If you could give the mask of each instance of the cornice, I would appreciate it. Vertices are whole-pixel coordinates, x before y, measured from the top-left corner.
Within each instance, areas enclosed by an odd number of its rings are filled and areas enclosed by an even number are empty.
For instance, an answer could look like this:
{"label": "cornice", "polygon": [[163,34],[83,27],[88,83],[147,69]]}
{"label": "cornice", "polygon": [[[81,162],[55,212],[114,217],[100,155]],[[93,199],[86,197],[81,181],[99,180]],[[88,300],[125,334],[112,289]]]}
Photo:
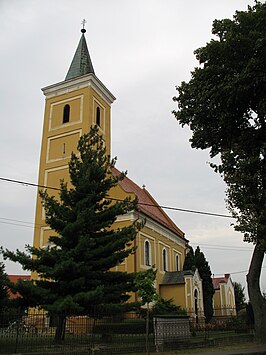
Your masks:
{"label": "cornice", "polygon": [[167,238],[177,244],[185,248],[188,243],[188,240],[181,237],[152,219],[148,217],[140,212],[139,212],[132,211],[124,215],[118,216],[116,220],[118,222],[127,221],[131,221],[133,222],[138,220],[142,221],[144,220],[146,221],[145,226],[146,227],[150,229]]}
{"label": "cornice", "polygon": [[94,74],[91,73],[86,75],[65,81],[60,82],[46,87],[42,88],[42,90],[47,99],[71,92],[80,89],[84,88],[89,87],[93,88],[104,100],[108,102],[108,104],[112,104],[116,98]]}

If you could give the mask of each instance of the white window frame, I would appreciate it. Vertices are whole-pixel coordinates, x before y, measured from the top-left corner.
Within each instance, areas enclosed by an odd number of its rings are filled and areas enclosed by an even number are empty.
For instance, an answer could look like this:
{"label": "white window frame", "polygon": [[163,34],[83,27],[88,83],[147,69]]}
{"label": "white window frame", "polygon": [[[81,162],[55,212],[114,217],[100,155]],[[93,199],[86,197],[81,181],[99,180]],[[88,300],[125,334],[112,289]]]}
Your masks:
{"label": "white window frame", "polygon": [[[152,263],[151,246],[150,240],[146,239],[144,241],[144,265],[147,266],[151,267]],[[148,245],[148,259],[147,261],[146,245]]]}
{"label": "white window frame", "polygon": [[164,248],[162,250],[162,271],[165,272],[168,270],[168,255],[167,250],[168,249]]}

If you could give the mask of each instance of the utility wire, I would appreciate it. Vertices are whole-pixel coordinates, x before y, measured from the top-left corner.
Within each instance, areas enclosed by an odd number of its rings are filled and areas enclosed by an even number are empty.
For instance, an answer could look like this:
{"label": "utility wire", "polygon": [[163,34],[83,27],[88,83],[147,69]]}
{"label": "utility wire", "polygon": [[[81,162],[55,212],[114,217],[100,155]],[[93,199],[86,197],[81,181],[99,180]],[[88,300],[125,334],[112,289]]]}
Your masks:
{"label": "utility wire", "polygon": [[[26,224],[29,224],[34,225],[34,222],[29,222],[20,220],[7,218],[1,217],[0,216],[0,220],[1,220],[15,222]],[[0,221],[0,223],[5,223],[3,222],[2,222]]]}
{"label": "utility wire", "polygon": [[[190,213],[206,215],[218,217],[233,218],[232,216],[228,215],[221,214],[194,210],[184,209],[173,207],[138,202],[139,205],[143,205],[153,207],[171,210]],[[11,183],[15,183],[27,186],[37,187],[45,189],[49,189],[53,190],[60,191],[60,188],[50,186],[46,186],[38,184],[17,180],[0,177],[0,180]],[[35,226],[33,222],[28,222],[19,220],[0,217],[0,219],[5,221],[0,221],[0,223],[26,227],[33,228],[40,228]],[[235,250],[244,251],[249,251],[253,249],[242,247],[234,247],[217,245],[207,244],[200,244],[209,248],[221,250],[228,250],[237,251]],[[230,272],[230,275],[244,273],[248,272],[248,270],[241,270],[243,271]],[[109,200],[124,201],[120,199],[108,198]],[[224,277],[224,274],[213,274],[214,276],[223,275]],[[266,266],[263,266],[262,269],[266,267]],[[20,222],[18,223],[12,223],[14,222]],[[31,225],[27,225],[25,224],[33,224]],[[196,243],[190,243],[195,245]]]}
{"label": "utility wire", "polygon": [[190,242],[190,244],[195,246],[196,245],[198,246],[199,244],[202,248],[211,249],[221,250],[236,251],[243,251],[245,252],[254,250],[252,248],[235,246],[228,246],[208,244],[196,243]]}
{"label": "utility wire", "polygon": [[[164,209],[177,211],[182,212],[198,214],[211,216],[227,218],[233,218],[232,216],[228,215],[215,213],[200,211],[195,210],[185,209],[174,207],[159,205],[146,203],[138,202],[139,205],[147,206],[151,207],[160,208]],[[0,180],[5,182],[21,184],[21,185],[28,186],[39,187],[39,188],[55,190],[60,191],[60,188],[58,188],[50,186],[46,186],[27,182],[18,180],[11,179],[0,177]],[[109,197],[105,199],[116,201],[122,201],[124,200]]]}
{"label": "utility wire", "polygon": [[[241,247],[235,246],[237,247],[231,246],[222,245],[210,244],[200,243],[201,246],[210,246],[217,247],[228,248],[226,247],[231,248],[241,248],[246,250],[247,248],[245,247]],[[197,245],[197,243],[193,242],[192,242],[189,244]],[[251,250],[249,247],[248,249]]]}
{"label": "utility wire", "polygon": [[[217,250],[237,251],[252,251],[253,249],[245,247],[237,246],[226,246],[213,244],[195,243],[191,243],[193,242],[189,243],[192,245],[199,245],[204,248],[216,249]],[[17,226],[26,227],[34,229],[40,229],[41,224],[36,224],[33,222],[28,222],[20,220],[8,218],[0,217],[0,224],[7,224]]]}
{"label": "utility wire", "polygon": [[[229,275],[235,274],[246,273],[250,270],[241,270],[243,271],[229,272],[222,274],[223,273],[219,274],[211,274],[214,276],[224,276],[226,274],[231,274]],[[264,269],[262,268],[266,268],[266,266],[262,266],[261,268]]]}

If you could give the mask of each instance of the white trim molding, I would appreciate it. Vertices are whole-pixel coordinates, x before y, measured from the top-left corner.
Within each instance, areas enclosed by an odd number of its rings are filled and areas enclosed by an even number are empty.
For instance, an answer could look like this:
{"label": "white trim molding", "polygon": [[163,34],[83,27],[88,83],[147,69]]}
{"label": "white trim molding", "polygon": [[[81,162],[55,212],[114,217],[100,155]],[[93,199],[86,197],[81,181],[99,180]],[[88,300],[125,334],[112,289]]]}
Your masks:
{"label": "white trim molding", "polygon": [[116,98],[114,96],[105,86],[94,74],[90,73],[90,74],[69,80],[61,82],[42,88],[42,90],[47,99],[54,97],[72,92],[83,88],[90,87],[96,91],[99,95],[105,101],[109,104],[113,103]]}

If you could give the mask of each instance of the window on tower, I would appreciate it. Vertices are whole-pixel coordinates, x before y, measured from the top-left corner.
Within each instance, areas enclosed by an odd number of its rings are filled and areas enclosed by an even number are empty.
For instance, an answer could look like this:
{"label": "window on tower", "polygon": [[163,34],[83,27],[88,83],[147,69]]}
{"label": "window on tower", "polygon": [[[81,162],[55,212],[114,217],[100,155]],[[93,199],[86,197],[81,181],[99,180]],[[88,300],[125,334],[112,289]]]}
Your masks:
{"label": "window on tower", "polygon": [[69,122],[70,116],[70,106],[71,105],[67,104],[64,106],[63,115],[63,123],[65,123]]}
{"label": "window on tower", "polygon": [[100,128],[101,124],[101,115],[100,108],[101,107],[97,106],[96,111],[96,123]]}

